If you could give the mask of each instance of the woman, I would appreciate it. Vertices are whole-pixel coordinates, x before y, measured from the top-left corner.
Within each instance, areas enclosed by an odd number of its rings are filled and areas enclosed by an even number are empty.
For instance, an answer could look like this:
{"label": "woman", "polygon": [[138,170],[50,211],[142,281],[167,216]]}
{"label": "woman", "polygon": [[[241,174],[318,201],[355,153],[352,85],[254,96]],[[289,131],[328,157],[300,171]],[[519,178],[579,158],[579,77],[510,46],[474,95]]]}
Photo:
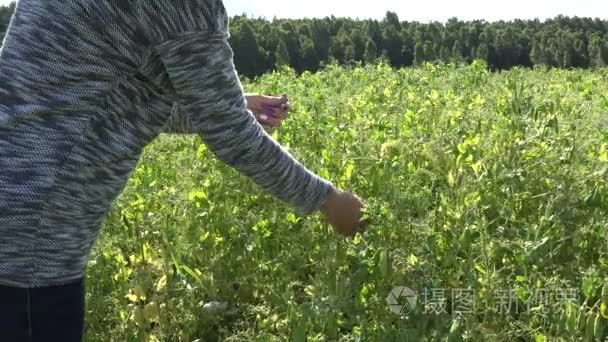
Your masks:
{"label": "woman", "polygon": [[266,133],[249,110],[232,60],[233,53],[228,43],[228,20],[222,0],[20,0],[11,21],[0,55],[0,337],[3,341],[78,341],[82,339],[84,304],[84,281],[88,256],[110,205],[123,188],[145,145],[177,121],[170,119],[172,111],[187,119],[192,132],[198,133],[216,156],[249,177],[261,187],[303,214],[321,211],[338,232],[351,236],[360,225],[362,203],[356,196],[335,189],[332,184],[307,170]]}

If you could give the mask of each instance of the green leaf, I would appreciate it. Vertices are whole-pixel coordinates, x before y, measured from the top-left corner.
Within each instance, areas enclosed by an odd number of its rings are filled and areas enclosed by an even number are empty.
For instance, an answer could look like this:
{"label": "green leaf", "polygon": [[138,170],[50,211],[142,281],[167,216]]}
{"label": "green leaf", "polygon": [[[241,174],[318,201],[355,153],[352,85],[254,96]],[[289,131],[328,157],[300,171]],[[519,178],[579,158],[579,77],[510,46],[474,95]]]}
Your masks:
{"label": "green leaf", "polygon": [[207,196],[205,192],[201,190],[197,190],[199,191],[193,191],[189,192],[188,197],[189,200],[191,201],[195,201],[207,199]]}

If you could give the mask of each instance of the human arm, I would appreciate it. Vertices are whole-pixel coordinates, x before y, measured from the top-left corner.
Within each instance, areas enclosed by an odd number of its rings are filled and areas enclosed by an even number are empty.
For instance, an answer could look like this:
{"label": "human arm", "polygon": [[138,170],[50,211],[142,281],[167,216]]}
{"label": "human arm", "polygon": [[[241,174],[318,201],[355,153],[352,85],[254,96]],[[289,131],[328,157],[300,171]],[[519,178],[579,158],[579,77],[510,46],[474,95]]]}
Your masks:
{"label": "human arm", "polygon": [[[228,42],[227,18],[221,1],[180,0],[171,2],[162,1],[162,5],[169,8],[155,9],[143,26],[149,31],[153,43],[152,50],[162,62],[166,76],[170,80],[172,97],[183,111],[189,115],[193,131],[197,133],[216,156],[248,177],[275,197],[286,202],[303,215],[322,209],[328,220],[340,232],[355,230],[362,215],[362,201],[337,190],[330,182],[314,174],[298,161],[267,134],[247,107],[242,88],[233,61],[233,52]],[[338,210],[348,210],[350,219],[342,220]],[[161,20],[155,16],[169,16]]]}

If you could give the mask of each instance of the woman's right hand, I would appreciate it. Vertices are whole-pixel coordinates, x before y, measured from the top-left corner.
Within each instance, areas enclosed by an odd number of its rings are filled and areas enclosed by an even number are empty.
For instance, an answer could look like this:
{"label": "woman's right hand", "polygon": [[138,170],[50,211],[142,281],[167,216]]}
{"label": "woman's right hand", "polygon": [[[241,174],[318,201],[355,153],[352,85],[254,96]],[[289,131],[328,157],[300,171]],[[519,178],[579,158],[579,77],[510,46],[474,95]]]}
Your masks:
{"label": "woman's right hand", "polygon": [[287,117],[291,106],[286,95],[280,97],[257,95],[247,95],[246,97],[248,109],[252,112],[259,123],[267,130],[271,130],[280,127],[282,123]]}
{"label": "woman's right hand", "polygon": [[353,236],[367,225],[366,221],[362,220],[363,216],[363,210],[365,207],[363,200],[354,194],[346,191],[334,191],[328,195],[326,201],[321,209],[322,213],[338,234],[349,237]]}

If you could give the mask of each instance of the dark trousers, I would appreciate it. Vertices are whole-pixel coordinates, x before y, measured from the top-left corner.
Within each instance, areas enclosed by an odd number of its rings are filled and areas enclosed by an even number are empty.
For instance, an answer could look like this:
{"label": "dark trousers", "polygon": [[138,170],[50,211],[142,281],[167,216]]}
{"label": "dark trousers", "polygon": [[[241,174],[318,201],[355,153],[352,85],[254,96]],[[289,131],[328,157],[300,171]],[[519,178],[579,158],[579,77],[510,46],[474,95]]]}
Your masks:
{"label": "dark trousers", "polygon": [[40,288],[17,288],[0,285],[0,341],[7,342],[35,342],[42,341],[81,342],[83,338],[85,303],[85,283],[82,279],[75,282],[59,286]]}

